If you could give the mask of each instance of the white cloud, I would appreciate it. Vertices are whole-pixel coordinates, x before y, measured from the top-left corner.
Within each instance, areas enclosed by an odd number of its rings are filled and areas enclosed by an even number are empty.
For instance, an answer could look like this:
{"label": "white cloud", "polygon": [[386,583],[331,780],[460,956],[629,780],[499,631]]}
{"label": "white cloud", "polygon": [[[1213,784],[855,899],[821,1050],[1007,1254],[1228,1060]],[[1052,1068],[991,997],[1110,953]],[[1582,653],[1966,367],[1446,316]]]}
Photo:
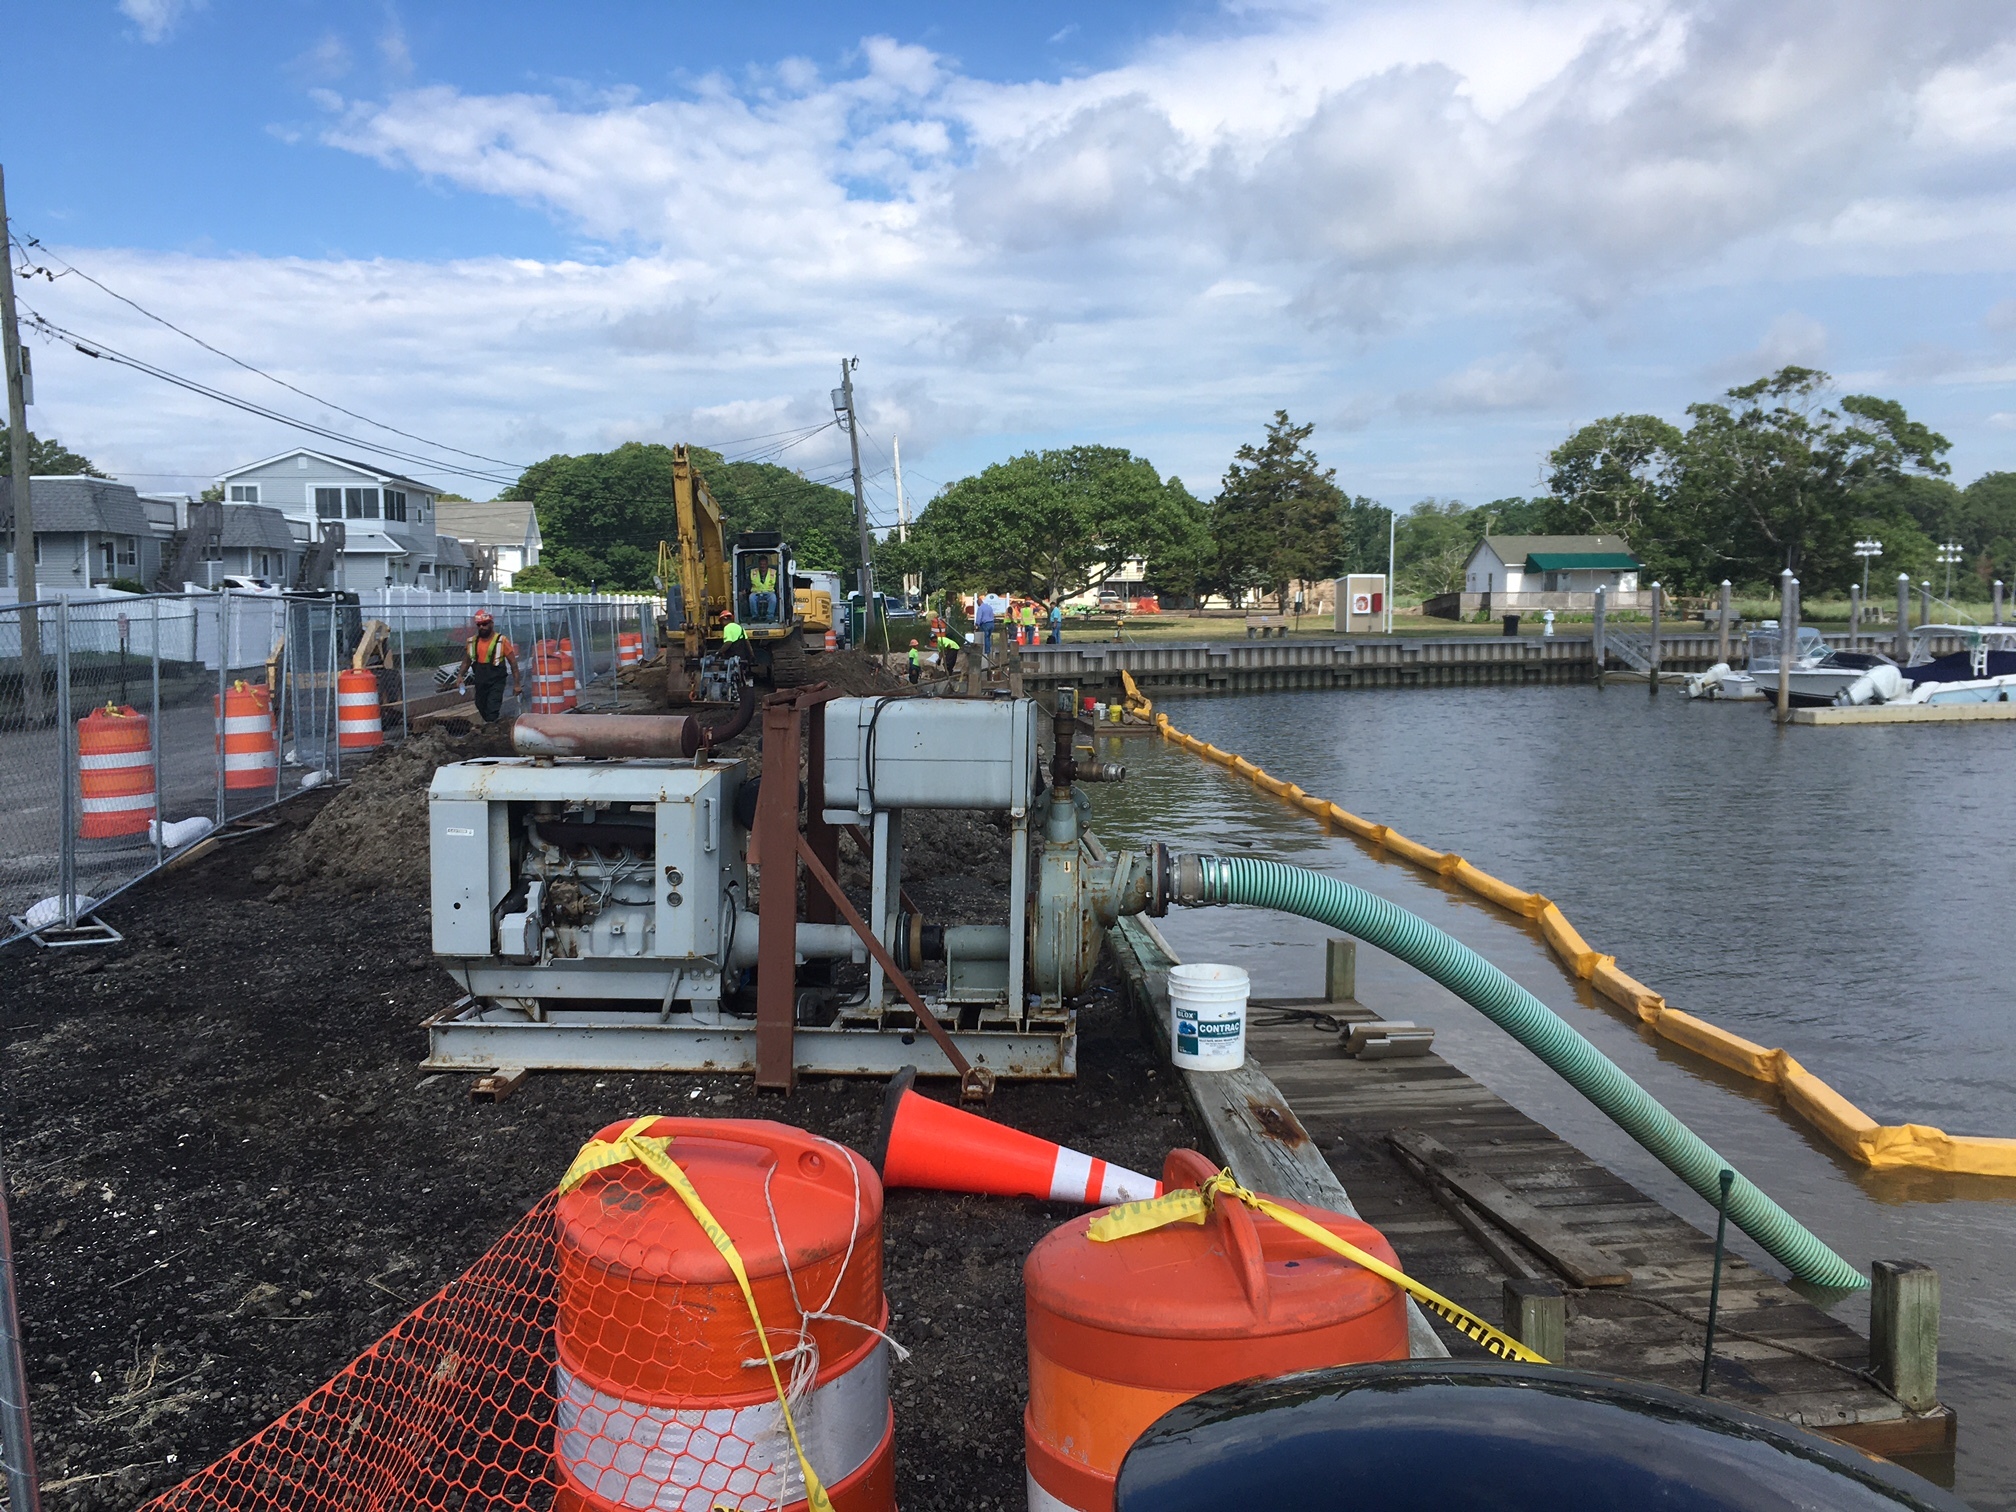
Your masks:
{"label": "white cloud", "polygon": [[118,0],[117,10],[135,24],[143,41],[151,44],[164,42],[187,13],[206,7],[207,0]]}
{"label": "white cloud", "polygon": [[[1503,448],[1524,478],[1534,420],[1568,401],[1619,409],[1657,402],[1592,384],[1587,336],[1613,341],[1649,299],[1699,303],[1705,326],[1739,290],[1781,309],[1804,295],[1762,292],[1784,280],[2012,272],[2016,203],[2007,148],[2016,81],[2016,14],[1965,0],[1930,10],[1851,0],[1814,9],[1802,0],[1398,0],[1346,8],[1248,7],[1206,35],[1161,37],[1122,65],[1066,80],[999,83],[972,77],[929,49],[872,36],[837,70],[790,56],[744,78],[702,77],[658,98],[634,90],[477,93],[434,82],[370,97],[321,91],[324,143],[446,188],[530,205],[597,250],[577,263],[478,258],[456,263],[120,260],[121,274],[227,346],[302,363],[305,385],[432,417],[422,428],[501,455],[650,435],[714,439],[820,411],[834,359],[862,352],[863,382],[926,472],[923,431],[955,449],[972,436],[1146,438],[1161,465],[1203,478],[1278,405],[1326,417],[1343,452],[1370,458],[1382,431],[1461,417],[1522,428]],[[1738,378],[1843,351],[1856,334],[1787,310],[1743,354],[1735,316],[1696,346],[1641,361],[1696,397],[1702,371]],[[178,418],[145,444],[196,453],[198,432]],[[124,316],[92,306],[79,327],[117,335]],[[95,411],[140,447],[130,404]],[[1496,486],[1457,477],[1423,479],[1417,493]]]}

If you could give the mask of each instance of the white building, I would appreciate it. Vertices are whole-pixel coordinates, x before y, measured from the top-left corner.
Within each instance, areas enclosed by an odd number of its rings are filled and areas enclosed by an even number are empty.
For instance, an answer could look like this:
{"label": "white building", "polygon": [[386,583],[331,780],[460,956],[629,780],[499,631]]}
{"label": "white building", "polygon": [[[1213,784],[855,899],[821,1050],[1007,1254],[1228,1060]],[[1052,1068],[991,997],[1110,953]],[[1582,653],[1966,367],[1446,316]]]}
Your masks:
{"label": "white building", "polygon": [[218,480],[228,504],[257,504],[279,509],[296,538],[304,543],[320,540],[326,522],[337,521],[344,526],[344,545],[336,586],[353,590],[396,585],[431,586],[436,555],[435,489],[369,464],[301,448],[224,473]]}
{"label": "white building", "polygon": [[[482,502],[449,500],[436,503],[438,527],[443,534],[455,537],[470,546],[491,548],[495,552],[494,581],[485,586],[509,588],[515,573],[539,563],[542,541],[534,508],[529,500],[497,500]],[[473,566],[477,552],[468,553]]]}
{"label": "white building", "polygon": [[1604,587],[1609,610],[1639,608],[1639,561],[1631,555],[1623,538],[1612,536],[1522,536],[1488,535],[1477,545],[1466,565],[1462,592],[1442,594],[1424,604],[1425,613],[1447,617],[1542,610],[1587,611],[1593,607],[1595,588]]}

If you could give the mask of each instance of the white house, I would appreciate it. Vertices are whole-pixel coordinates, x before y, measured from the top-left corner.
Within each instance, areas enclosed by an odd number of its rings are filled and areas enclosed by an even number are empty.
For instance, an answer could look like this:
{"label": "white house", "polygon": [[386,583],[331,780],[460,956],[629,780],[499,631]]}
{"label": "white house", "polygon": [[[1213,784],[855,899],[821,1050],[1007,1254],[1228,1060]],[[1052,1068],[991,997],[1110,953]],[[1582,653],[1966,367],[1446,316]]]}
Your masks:
{"label": "white house", "polygon": [[1586,611],[1593,607],[1595,588],[1603,587],[1609,609],[1638,609],[1640,563],[1618,536],[1522,536],[1488,535],[1477,545],[1465,566],[1464,586],[1459,594],[1443,594],[1423,606],[1426,612],[1453,618],[1479,612]]}
{"label": "white house", "polygon": [[325,521],[340,521],[344,527],[344,546],[336,585],[353,590],[391,585],[431,585],[436,553],[435,491],[432,487],[366,463],[299,448],[222,474],[218,480],[228,504],[255,504],[277,508],[303,543],[319,540]]}
{"label": "white house", "polygon": [[[441,532],[473,546],[493,548],[495,554],[494,581],[486,586],[501,588],[509,587],[516,572],[538,564],[542,545],[535,509],[529,500],[497,500],[482,502],[450,500],[436,503],[437,522]],[[477,553],[468,553],[473,566]]]}

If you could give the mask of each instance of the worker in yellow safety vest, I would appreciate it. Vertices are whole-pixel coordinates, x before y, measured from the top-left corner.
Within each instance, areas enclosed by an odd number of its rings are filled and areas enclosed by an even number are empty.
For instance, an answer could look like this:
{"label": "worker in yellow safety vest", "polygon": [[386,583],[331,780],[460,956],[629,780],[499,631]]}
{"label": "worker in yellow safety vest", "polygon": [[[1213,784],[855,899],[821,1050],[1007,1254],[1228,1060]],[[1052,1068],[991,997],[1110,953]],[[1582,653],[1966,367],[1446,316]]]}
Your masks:
{"label": "worker in yellow safety vest", "polygon": [[949,674],[956,670],[958,656],[961,648],[959,641],[955,640],[942,626],[935,637],[935,646],[939,653],[941,667]]}
{"label": "worker in yellow safety vest", "polygon": [[908,661],[908,680],[913,685],[919,684],[921,677],[921,654],[918,640],[913,638],[909,642]]}
{"label": "worker in yellow safety vest", "polygon": [[1021,628],[1018,640],[1019,644],[1033,645],[1037,643],[1036,630],[1036,612],[1032,601],[1024,601],[1018,613],[1019,624]]}
{"label": "worker in yellow safety vest", "polygon": [[760,622],[775,622],[780,620],[777,591],[778,587],[778,575],[775,557],[768,556],[757,559],[749,574],[751,619]]}
{"label": "worker in yellow safety vest", "polygon": [[465,644],[465,652],[457,671],[456,682],[459,690],[473,682],[474,696],[479,715],[487,723],[495,723],[501,716],[505,684],[508,676],[516,696],[523,699],[522,674],[515,645],[496,629],[493,616],[486,610],[479,610],[473,617],[473,634]]}
{"label": "worker in yellow safety vest", "polygon": [[725,650],[730,654],[745,657],[751,653],[746,628],[735,620],[732,611],[723,610],[720,615],[721,625],[721,635]]}

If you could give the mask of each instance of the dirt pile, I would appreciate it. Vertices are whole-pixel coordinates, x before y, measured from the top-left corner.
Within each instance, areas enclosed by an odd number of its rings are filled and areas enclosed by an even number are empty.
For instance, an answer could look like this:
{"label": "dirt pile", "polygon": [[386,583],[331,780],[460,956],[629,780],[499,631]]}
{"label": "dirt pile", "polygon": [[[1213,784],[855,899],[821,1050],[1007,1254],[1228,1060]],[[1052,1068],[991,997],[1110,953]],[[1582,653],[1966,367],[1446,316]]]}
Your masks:
{"label": "dirt pile", "polygon": [[435,770],[444,763],[510,752],[508,726],[500,724],[460,736],[439,730],[413,737],[378,754],[323,806],[306,828],[298,831],[252,874],[255,881],[278,883],[274,902],[307,890],[362,895],[382,889],[397,889],[424,902],[429,888],[427,789]]}

